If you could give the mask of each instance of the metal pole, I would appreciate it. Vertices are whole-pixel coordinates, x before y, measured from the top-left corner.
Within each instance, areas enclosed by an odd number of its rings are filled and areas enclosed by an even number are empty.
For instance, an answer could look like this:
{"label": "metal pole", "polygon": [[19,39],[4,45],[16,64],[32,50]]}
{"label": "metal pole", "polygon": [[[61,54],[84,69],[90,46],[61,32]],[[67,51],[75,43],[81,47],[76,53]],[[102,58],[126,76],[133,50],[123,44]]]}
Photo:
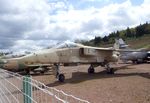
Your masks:
{"label": "metal pole", "polygon": [[24,76],[23,79],[23,85],[24,99],[24,103],[32,103],[32,99],[31,101],[32,96],[32,92],[31,79],[29,78],[32,78],[28,75],[26,76]]}

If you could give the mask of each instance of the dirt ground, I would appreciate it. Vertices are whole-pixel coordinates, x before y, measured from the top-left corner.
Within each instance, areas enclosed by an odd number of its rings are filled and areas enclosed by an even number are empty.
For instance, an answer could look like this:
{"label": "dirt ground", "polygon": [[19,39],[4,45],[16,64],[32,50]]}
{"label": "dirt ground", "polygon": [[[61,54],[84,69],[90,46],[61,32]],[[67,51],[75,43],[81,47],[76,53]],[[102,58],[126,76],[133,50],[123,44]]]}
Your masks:
{"label": "dirt ground", "polygon": [[47,86],[54,87],[67,93],[83,99],[87,100],[92,103],[150,103],[150,63],[148,64],[140,64],[136,65],[130,64],[119,64],[117,65],[113,64],[112,66],[116,69],[115,74],[111,75],[112,74],[106,74],[106,73],[103,68],[104,67],[99,67],[95,68],[96,73],[94,74],[88,74],[87,71],[88,65],[77,66],[73,67],[64,67],[61,69],[66,71],[72,70],[77,71],[72,74],[70,73],[65,74],[66,78],[65,82],[63,83],[58,82],[55,78],[51,73],[48,73],[44,75],[33,75],[33,78],[38,80],[46,84]]}

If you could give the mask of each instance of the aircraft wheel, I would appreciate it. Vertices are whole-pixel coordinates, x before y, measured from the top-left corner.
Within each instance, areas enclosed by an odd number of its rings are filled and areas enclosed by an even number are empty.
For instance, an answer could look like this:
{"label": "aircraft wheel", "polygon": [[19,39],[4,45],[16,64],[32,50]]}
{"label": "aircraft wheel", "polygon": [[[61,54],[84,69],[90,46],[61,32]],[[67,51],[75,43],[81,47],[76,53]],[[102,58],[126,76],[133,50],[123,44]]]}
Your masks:
{"label": "aircraft wheel", "polygon": [[132,60],[132,63],[135,64],[136,64],[136,60]]}
{"label": "aircraft wheel", "polygon": [[64,82],[65,78],[64,74],[59,74],[58,79],[60,82]]}
{"label": "aircraft wheel", "polygon": [[93,74],[95,71],[93,67],[89,67],[88,72],[89,74]]}
{"label": "aircraft wheel", "polygon": [[114,74],[114,68],[110,68],[109,72],[108,70],[107,73],[108,74]]}
{"label": "aircraft wheel", "polygon": [[30,69],[25,69],[25,73],[29,75],[30,75]]}
{"label": "aircraft wheel", "polygon": [[38,72],[36,71],[32,71],[36,74]]}
{"label": "aircraft wheel", "polygon": [[134,60],[136,61],[133,63],[138,64],[143,63],[139,60]]}
{"label": "aircraft wheel", "polygon": [[44,74],[46,72],[44,71],[40,71],[41,74]]}

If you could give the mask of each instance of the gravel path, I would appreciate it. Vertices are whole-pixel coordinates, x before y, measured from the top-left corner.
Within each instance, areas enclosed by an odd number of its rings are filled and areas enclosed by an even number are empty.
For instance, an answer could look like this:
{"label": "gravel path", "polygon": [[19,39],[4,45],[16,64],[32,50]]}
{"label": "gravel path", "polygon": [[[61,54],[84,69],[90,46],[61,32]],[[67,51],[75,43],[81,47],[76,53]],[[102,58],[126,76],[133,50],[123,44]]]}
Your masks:
{"label": "gravel path", "polygon": [[[150,103],[150,64],[140,64],[136,65],[128,64],[120,64],[116,65],[112,65],[118,70],[116,70],[114,75],[110,75],[106,74],[103,68],[99,67],[95,68],[97,73],[93,74],[87,74],[87,70],[88,66],[84,65],[75,67],[67,67],[68,71],[74,69],[79,68],[75,71],[79,71],[73,74],[69,73],[65,74],[66,78],[65,83],[61,83],[56,81],[55,77],[50,73],[43,75],[33,75],[33,78],[38,80],[44,83],[49,86],[54,87],[55,87],[64,91],[69,94],[71,94],[83,99],[87,100],[92,103]],[[62,70],[65,70],[66,68],[62,67]]]}

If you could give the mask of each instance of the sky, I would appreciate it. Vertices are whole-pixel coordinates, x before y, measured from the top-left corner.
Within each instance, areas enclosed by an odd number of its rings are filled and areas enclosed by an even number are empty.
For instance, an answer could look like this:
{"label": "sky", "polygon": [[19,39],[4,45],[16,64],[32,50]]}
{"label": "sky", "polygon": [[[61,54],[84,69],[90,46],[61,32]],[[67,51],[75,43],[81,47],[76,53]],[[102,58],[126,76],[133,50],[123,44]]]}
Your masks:
{"label": "sky", "polygon": [[138,25],[146,22],[150,22],[150,0],[0,0],[0,8],[1,6],[0,13],[0,50],[21,51],[26,51],[35,50],[43,48],[54,45],[58,42],[62,42],[68,40],[73,41],[78,39],[89,40],[97,36],[103,36],[107,35],[112,32],[118,30],[126,29],[128,27],[134,27]]}

